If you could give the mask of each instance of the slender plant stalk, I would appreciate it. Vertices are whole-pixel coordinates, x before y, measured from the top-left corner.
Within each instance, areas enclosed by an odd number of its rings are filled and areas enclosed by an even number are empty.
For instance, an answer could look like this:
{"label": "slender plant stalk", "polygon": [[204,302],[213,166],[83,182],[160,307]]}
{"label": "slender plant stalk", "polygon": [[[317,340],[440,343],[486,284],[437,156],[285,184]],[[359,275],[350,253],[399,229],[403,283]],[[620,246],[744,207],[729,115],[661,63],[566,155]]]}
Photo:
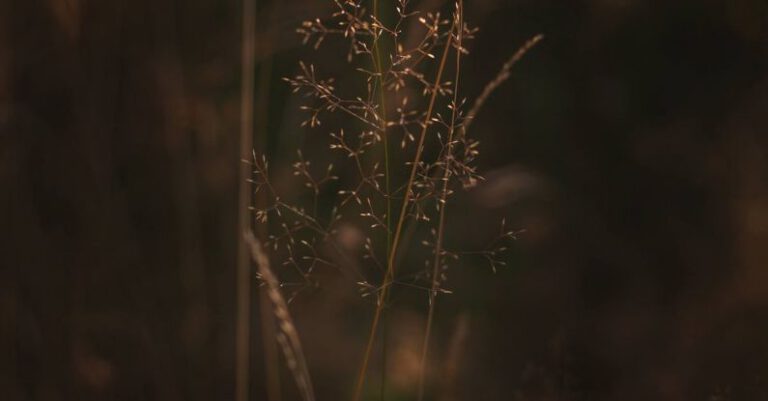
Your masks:
{"label": "slender plant stalk", "polygon": [[472,107],[469,111],[462,126],[460,134],[464,135],[485,103],[489,96],[509,78],[512,67],[520,61],[526,53],[534,47],[544,38],[544,34],[537,34],[517,50],[505,63],[497,74],[495,78],[486,85],[481,93],[476,99]]}
{"label": "slender plant stalk", "polygon": [[258,267],[259,272],[265,284],[265,291],[273,308],[273,313],[279,324],[280,329],[276,337],[282,348],[288,367],[292,373],[303,401],[316,401],[312,383],[302,345],[295,325],[288,309],[287,303],[280,289],[280,284],[271,268],[269,259],[261,244],[251,231],[243,234],[247,244],[252,258]]}
{"label": "slender plant stalk", "polygon": [[[533,48],[544,38],[544,34],[537,34],[520,47],[505,63],[492,81],[487,84],[481,94],[475,101],[458,129],[458,139],[466,136],[470,125],[475,119],[487,100],[505,81],[509,79],[512,67],[518,62]],[[409,224],[404,235],[404,243],[406,247],[411,243],[411,239],[415,233],[416,224]]]}
{"label": "slender plant stalk", "polygon": [[379,323],[394,273],[394,262],[397,255],[398,244],[406,218],[409,204],[411,200],[413,185],[415,181],[416,174],[423,151],[426,134],[430,125],[432,113],[445,66],[449,50],[452,45],[452,38],[450,34],[440,60],[427,111],[419,139],[406,188],[390,251],[387,260],[387,265],[382,286],[378,296],[376,310],[372,321],[368,340],[361,367],[359,371],[353,399],[355,401],[359,401],[361,396],[370,357]]}
{"label": "slender plant stalk", "polygon": [[[378,38],[374,43],[373,49],[374,51],[374,69],[378,77],[377,81],[378,85],[380,117],[379,121],[383,139],[384,159],[385,188],[387,194],[386,199],[387,227],[389,227],[391,218],[390,178],[389,155],[389,144],[387,132],[387,127],[386,96],[385,92],[380,40]],[[373,10],[375,18],[379,19],[378,8],[378,0],[374,0]],[[391,246],[391,232],[387,229],[387,253],[389,253]]]}
{"label": "slender plant stalk", "polygon": [[[266,291],[259,291],[259,319],[261,326],[262,345],[264,352],[264,366],[266,377],[266,393],[268,401],[279,401],[281,397],[279,362],[279,357],[276,339],[276,326],[269,305],[270,301]],[[266,153],[268,104],[272,69],[272,58],[270,52],[262,61],[259,72],[259,79],[255,117],[255,136],[254,149],[261,153]],[[254,204],[257,210],[267,207],[266,193],[260,192],[255,195]],[[257,224],[255,228],[257,238],[262,242],[267,239],[267,224]],[[271,36],[266,42],[271,44]]]}
{"label": "slender plant stalk", "polygon": [[455,18],[456,51],[455,64],[455,72],[452,113],[448,135],[448,140],[444,160],[442,184],[438,206],[440,208],[437,235],[429,295],[428,313],[423,343],[419,370],[418,393],[418,401],[423,400],[424,392],[426,364],[435,310],[436,296],[439,285],[439,278],[442,261],[442,249],[445,227],[445,214],[447,206],[448,189],[451,173],[451,165],[453,154],[453,144],[458,105],[458,97],[460,74],[462,37],[463,29],[463,0],[458,0],[457,14]]}
{"label": "slender plant stalk", "polygon": [[[382,133],[383,140],[384,162],[384,172],[386,197],[385,201],[386,205],[386,251],[388,255],[392,247],[391,218],[390,166],[389,147],[389,143],[387,129],[386,95],[385,91],[380,38],[377,38],[373,45],[374,63],[374,70],[378,77],[377,82],[377,89],[379,96],[379,101],[380,129]],[[387,362],[387,324],[385,315],[384,320],[382,338],[382,353],[381,384],[380,397],[382,401],[385,397]],[[379,7],[379,0],[374,0],[373,5],[373,11],[375,19],[380,20]],[[385,299],[384,304],[389,300]]]}
{"label": "slender plant stalk", "polygon": [[[250,230],[249,208],[251,201],[251,188],[248,182],[251,172],[248,164],[242,163],[240,167],[239,186],[238,250],[237,271],[237,312],[235,350],[236,354],[235,401],[248,401],[249,396],[250,346],[250,330],[251,266],[246,242],[241,234]],[[256,0],[243,0],[241,67],[241,110],[240,133],[240,160],[248,160],[252,151],[254,88],[255,16]]]}

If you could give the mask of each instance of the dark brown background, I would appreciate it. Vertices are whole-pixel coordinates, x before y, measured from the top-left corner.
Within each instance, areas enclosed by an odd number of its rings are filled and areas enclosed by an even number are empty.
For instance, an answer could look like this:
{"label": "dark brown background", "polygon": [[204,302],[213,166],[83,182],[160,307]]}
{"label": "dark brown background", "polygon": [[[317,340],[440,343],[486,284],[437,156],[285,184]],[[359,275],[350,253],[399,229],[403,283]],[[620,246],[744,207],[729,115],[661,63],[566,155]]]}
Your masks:
{"label": "dark brown background", "polygon": [[[503,61],[536,32],[547,38],[515,68],[512,79],[495,93],[473,127],[481,142],[481,166],[490,183],[465,197],[466,221],[456,220],[452,233],[483,232],[504,214],[515,226],[529,229],[509,258],[509,267],[493,275],[487,269],[464,269],[452,273],[452,288],[438,312],[437,354],[449,352],[450,343],[464,320],[468,333],[463,340],[461,365],[450,390],[461,400],[768,400],[768,6],[762,0],[467,0],[467,20],[482,28],[464,65],[465,93],[472,98],[496,72]],[[240,2],[234,1],[0,0],[0,202],[3,264],[0,267],[0,400],[227,400],[233,397],[239,78],[240,76]],[[299,128],[298,103],[279,78],[296,73],[297,59],[310,58],[334,71],[344,67],[333,49],[317,53],[301,47],[293,29],[301,20],[328,13],[324,1],[258,1],[258,73],[270,153],[279,162],[308,134]],[[348,339],[330,307],[327,291],[297,301],[295,310],[320,400],[348,398],[368,314],[360,314]],[[398,350],[397,334],[422,325],[425,299],[403,301],[393,316],[393,349]],[[256,334],[254,340],[252,400],[263,399],[263,360]],[[407,369],[404,383],[393,373],[389,400],[408,395]],[[289,379],[284,380],[286,400],[293,396]],[[446,7],[441,1],[424,1],[434,8]]]}

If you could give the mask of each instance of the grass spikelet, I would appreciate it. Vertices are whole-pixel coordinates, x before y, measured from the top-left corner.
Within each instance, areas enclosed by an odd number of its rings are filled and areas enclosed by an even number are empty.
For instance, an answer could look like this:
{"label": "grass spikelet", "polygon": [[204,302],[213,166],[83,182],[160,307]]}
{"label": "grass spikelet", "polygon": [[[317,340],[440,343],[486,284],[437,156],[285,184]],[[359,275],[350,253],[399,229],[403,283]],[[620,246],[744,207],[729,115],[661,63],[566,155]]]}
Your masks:
{"label": "grass spikelet", "polygon": [[292,373],[298,388],[304,401],[314,401],[315,397],[309,372],[299,336],[288,309],[287,303],[280,290],[280,285],[270,266],[269,259],[260,243],[250,231],[245,234],[245,239],[249,247],[253,261],[257,264],[261,278],[264,282],[268,296],[273,305],[275,316],[278,322],[277,340],[283,351],[287,365]]}
{"label": "grass spikelet", "polygon": [[491,94],[507,80],[510,76],[510,72],[513,66],[522,59],[525,54],[538,44],[544,38],[544,34],[538,34],[530,39],[513,54],[505,63],[497,74],[495,78],[486,85],[481,93],[476,99],[472,107],[468,112],[462,128],[462,133],[466,132],[480,110]]}

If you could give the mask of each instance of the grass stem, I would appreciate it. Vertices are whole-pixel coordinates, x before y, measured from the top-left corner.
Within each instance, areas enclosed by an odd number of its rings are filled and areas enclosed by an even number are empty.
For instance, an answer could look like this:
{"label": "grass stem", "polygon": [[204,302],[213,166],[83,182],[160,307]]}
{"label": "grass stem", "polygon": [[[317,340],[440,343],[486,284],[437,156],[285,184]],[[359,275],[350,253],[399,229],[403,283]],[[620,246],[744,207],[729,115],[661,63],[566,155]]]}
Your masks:
{"label": "grass stem", "polygon": [[452,103],[453,104],[446,151],[443,157],[444,161],[442,181],[442,186],[438,203],[439,211],[439,216],[431,278],[431,287],[429,293],[428,316],[422,346],[422,351],[419,368],[418,383],[418,401],[422,401],[424,394],[426,365],[436,305],[436,295],[439,288],[442,260],[443,244],[445,228],[445,216],[447,205],[448,189],[451,173],[451,166],[453,155],[453,144],[457,117],[461,53],[463,26],[463,0],[459,0],[457,7],[455,19],[455,35],[456,47],[454,87]]}
{"label": "grass stem", "polygon": [[372,349],[378,327],[394,274],[394,262],[397,255],[398,244],[407,215],[408,207],[411,201],[413,187],[416,177],[416,173],[422,156],[426,134],[429,128],[435,103],[449,51],[452,45],[452,37],[449,36],[442,55],[430,98],[415,154],[405,192],[390,251],[387,260],[387,267],[382,286],[378,296],[376,308],[370,329],[366,348],[358,375],[353,397],[354,401],[360,400]]}

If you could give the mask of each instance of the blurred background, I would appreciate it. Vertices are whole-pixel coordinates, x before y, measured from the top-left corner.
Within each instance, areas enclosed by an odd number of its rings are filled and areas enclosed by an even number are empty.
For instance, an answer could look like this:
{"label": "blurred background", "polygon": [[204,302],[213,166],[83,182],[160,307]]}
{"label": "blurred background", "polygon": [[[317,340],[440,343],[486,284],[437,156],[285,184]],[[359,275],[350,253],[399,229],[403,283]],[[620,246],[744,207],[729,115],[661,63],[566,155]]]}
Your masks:
{"label": "blurred background", "polygon": [[[473,136],[481,141],[479,166],[488,181],[458,198],[463,212],[449,225],[449,235],[479,238],[497,229],[500,218],[527,231],[514,246],[505,266],[494,274],[485,266],[462,265],[449,273],[452,295],[439,297],[430,373],[429,400],[768,400],[768,4],[761,0],[573,0],[466,0],[466,21],[481,28],[463,65],[463,94],[472,99],[524,41],[541,32],[546,38],[513,69],[512,77],[492,96],[473,126]],[[0,192],[3,261],[0,276],[0,400],[230,400],[234,398],[237,234],[242,4],[236,0],[91,1],[87,0],[2,0],[0,6]],[[266,133],[259,144],[279,168],[288,166],[313,131],[300,127],[302,102],[280,78],[298,73],[298,60],[311,60],[336,77],[349,73],[344,47],[304,48],[294,30],[302,21],[329,14],[330,0],[257,0],[255,131]],[[292,306],[320,400],[348,399],[364,343],[371,303],[349,303],[355,288],[335,291],[333,283],[297,298]],[[378,400],[382,369],[386,400],[412,399],[427,296],[404,293],[389,311],[388,361],[374,361],[366,394]],[[265,400],[265,368],[257,295],[254,291],[251,348],[251,400]],[[452,4],[442,0],[413,1],[418,9],[451,11]],[[285,367],[281,368],[282,399],[298,399]]]}

